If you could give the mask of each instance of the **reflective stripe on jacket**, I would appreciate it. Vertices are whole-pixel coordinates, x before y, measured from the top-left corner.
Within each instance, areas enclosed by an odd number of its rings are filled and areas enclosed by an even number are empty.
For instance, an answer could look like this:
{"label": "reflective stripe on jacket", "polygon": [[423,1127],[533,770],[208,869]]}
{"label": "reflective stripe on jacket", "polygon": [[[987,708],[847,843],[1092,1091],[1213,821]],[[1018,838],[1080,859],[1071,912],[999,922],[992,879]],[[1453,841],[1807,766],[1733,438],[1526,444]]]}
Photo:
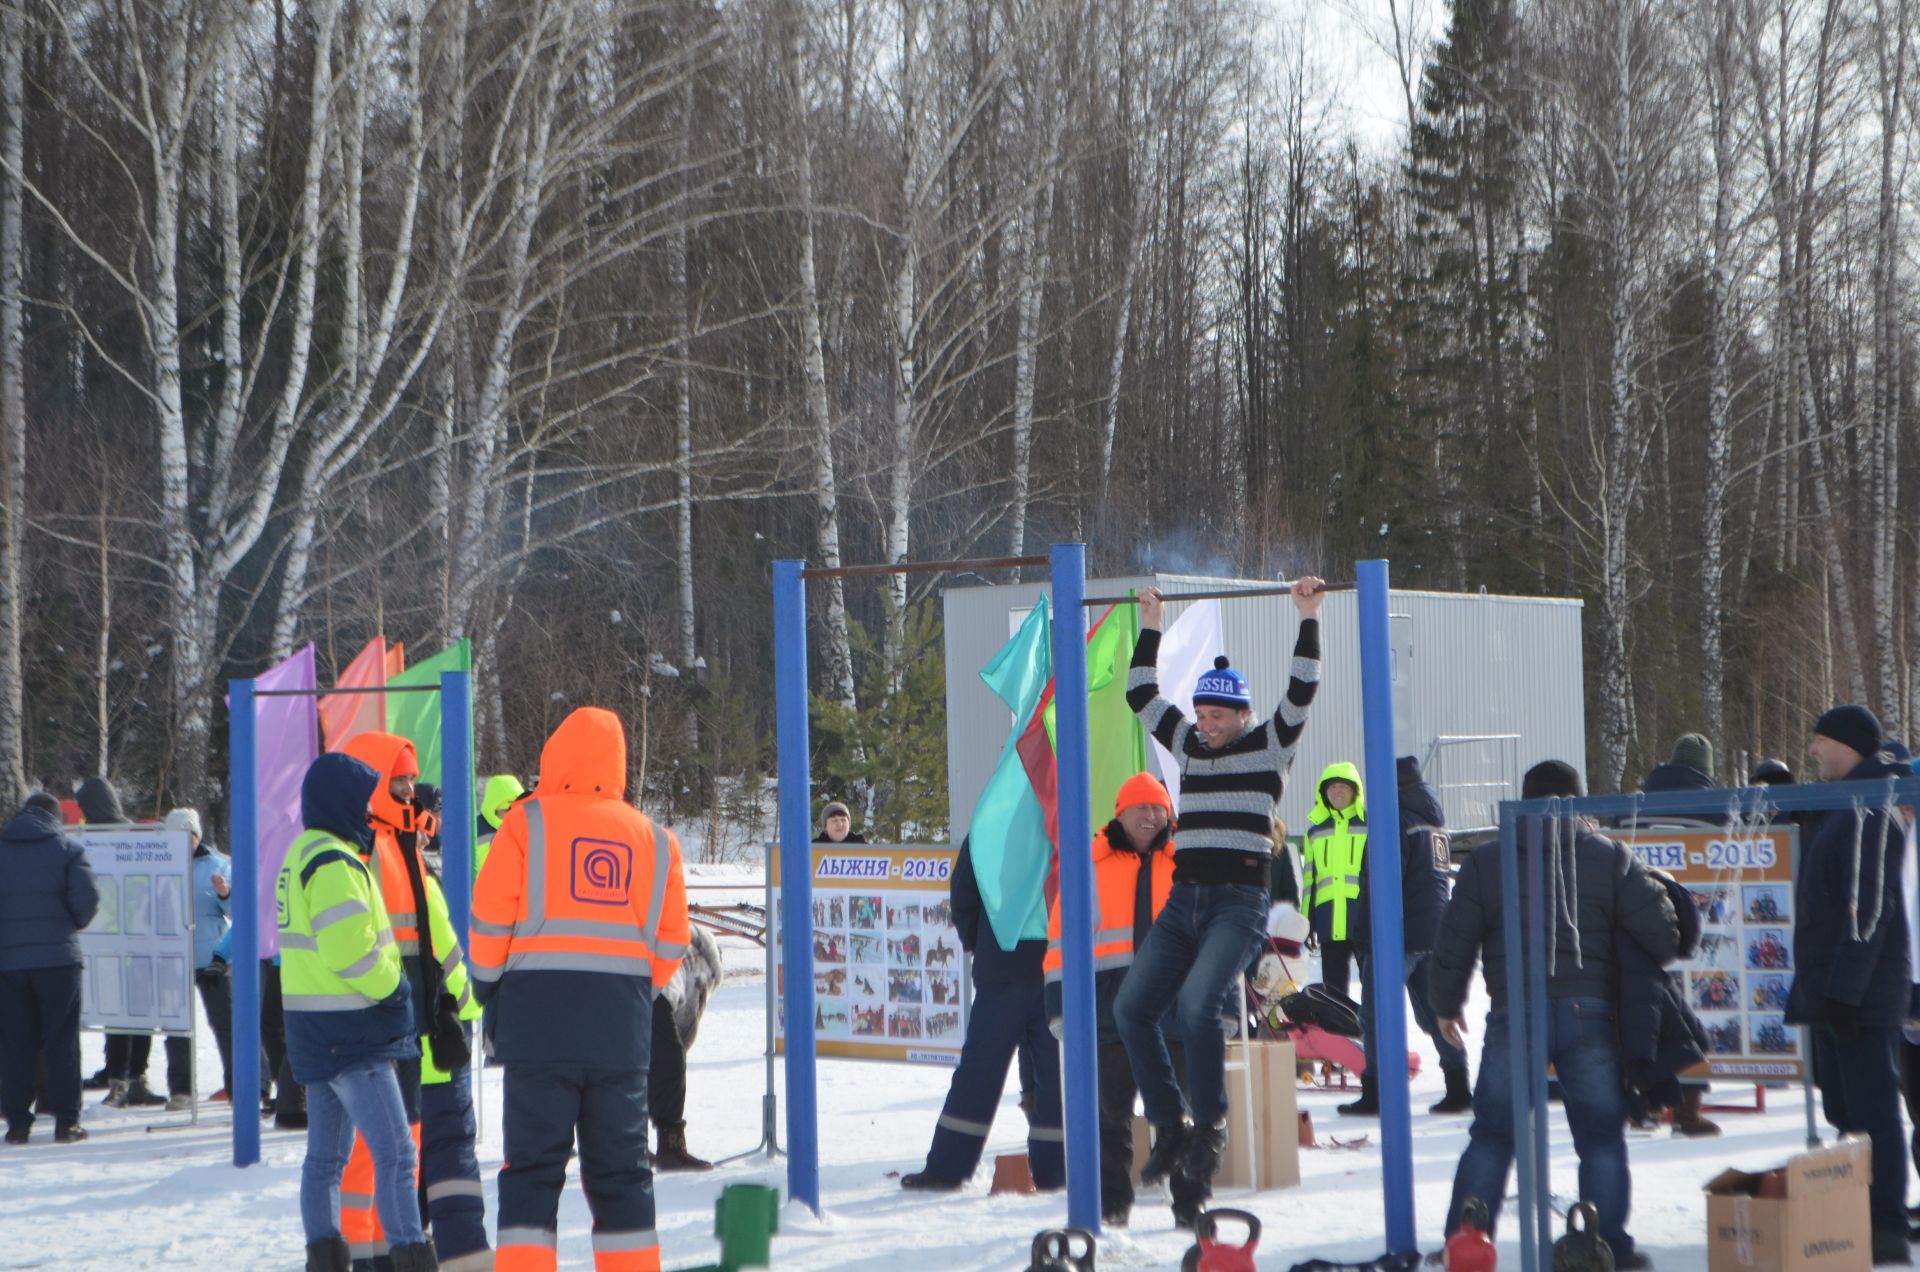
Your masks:
{"label": "reflective stripe on jacket", "polygon": [[[1117,819],[1093,837],[1091,851],[1095,882],[1094,949],[1096,1026],[1100,1041],[1114,1041],[1119,1036],[1112,1018],[1112,1004],[1135,954],[1134,918],[1142,855],[1132,848]],[[1050,910],[1048,944],[1044,961],[1044,994],[1049,1018],[1061,1016],[1063,957],[1060,905],[1057,897]],[[1165,832],[1151,854],[1151,913],[1157,918],[1171,893],[1176,860],[1171,832]]]}
{"label": "reflective stripe on jacket", "polygon": [[[1325,940],[1346,941],[1365,923],[1358,909],[1367,838],[1364,791],[1357,768],[1349,761],[1329,765],[1320,778],[1305,840],[1302,892],[1309,905],[1309,917],[1316,935]],[[1346,809],[1334,810],[1325,801],[1325,787],[1334,780],[1352,784],[1356,798]]]}

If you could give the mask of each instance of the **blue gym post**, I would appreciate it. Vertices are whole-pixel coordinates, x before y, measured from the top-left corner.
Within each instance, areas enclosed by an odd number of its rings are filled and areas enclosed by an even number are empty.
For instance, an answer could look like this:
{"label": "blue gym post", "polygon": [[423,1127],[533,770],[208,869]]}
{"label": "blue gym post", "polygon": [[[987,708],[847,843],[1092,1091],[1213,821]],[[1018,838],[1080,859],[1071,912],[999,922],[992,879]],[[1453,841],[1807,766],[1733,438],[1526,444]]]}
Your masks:
{"label": "blue gym post", "polygon": [[1059,846],[1059,898],[1062,936],[1063,1072],[1069,1223],[1093,1233],[1100,1232],[1098,1084],[1092,951],[1094,887],[1091,859],[1091,782],[1086,647],[1084,544],[1055,544],[1051,554],[1052,625]]}
{"label": "blue gym post", "polygon": [[802,560],[781,560],[773,563],[773,589],[778,767],[778,787],[782,893],[786,1113],[789,1199],[804,1202],[816,1216],[820,1214],[813,989],[810,736],[806,630],[806,596]]}
{"label": "blue gym post", "polygon": [[[260,936],[257,891],[259,871],[256,697],[326,696],[342,689],[257,691],[251,678],[229,681],[229,792],[232,893],[248,901],[233,908],[233,1088],[231,1092],[233,1163],[238,1168],[260,1161],[259,1070],[260,1044]],[[470,671],[442,672],[439,685],[344,690],[356,694],[431,692],[441,694],[443,772],[441,845],[443,886],[453,927],[464,948],[469,935],[475,822]],[[242,1100],[240,1092],[257,1093]]]}
{"label": "blue gym post", "polygon": [[1373,1049],[1366,1062],[1376,1068],[1376,1089],[1380,1107],[1385,1225],[1389,1253],[1417,1251],[1413,1194],[1409,1082],[1406,1066],[1405,980],[1397,770],[1389,612],[1389,567],[1385,559],[1358,562],[1356,578],[1359,623],[1369,838],[1372,850],[1367,853],[1372,939],[1367,995],[1373,1016]]}

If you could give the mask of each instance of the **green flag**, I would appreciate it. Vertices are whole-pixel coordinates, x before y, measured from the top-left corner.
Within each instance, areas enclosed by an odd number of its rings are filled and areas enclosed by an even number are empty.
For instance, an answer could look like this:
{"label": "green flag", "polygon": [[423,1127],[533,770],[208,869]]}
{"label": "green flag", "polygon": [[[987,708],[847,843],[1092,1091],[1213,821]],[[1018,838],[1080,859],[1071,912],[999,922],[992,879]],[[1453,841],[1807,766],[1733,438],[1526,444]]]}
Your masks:
{"label": "green flag", "polygon": [[[413,741],[420,768],[420,780],[442,786],[442,756],[441,703],[439,693],[406,692],[387,696],[388,730]],[[387,679],[387,687],[424,686],[438,687],[442,671],[471,671],[470,642],[463,640],[455,646],[431,657]]]}

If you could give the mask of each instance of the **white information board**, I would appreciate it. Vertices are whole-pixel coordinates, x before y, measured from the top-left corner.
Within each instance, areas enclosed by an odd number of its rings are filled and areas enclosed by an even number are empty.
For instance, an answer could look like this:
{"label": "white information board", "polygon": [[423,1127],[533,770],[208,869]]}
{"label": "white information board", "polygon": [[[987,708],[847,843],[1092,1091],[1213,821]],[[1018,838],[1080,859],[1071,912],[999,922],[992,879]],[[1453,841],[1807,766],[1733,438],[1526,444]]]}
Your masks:
{"label": "white information board", "polygon": [[188,832],[149,827],[71,827],[68,832],[83,845],[99,889],[101,905],[93,922],[79,934],[85,962],[81,1017],[83,1027],[132,1032],[190,1033],[193,1029],[193,942],[192,859]]}

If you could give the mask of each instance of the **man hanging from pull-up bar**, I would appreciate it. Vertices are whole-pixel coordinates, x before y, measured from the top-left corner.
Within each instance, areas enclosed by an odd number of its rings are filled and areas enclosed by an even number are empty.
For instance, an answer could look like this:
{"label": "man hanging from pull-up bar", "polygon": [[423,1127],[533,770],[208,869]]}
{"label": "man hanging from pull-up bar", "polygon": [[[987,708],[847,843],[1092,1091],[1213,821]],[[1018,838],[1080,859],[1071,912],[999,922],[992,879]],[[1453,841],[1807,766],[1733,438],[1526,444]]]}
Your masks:
{"label": "man hanging from pull-up bar", "polygon": [[[1225,1144],[1225,1021],[1240,1011],[1240,977],[1265,938],[1274,817],[1320,677],[1319,614],[1323,581],[1311,576],[1297,580],[1290,590],[1301,620],[1287,692],[1273,718],[1255,726],[1246,679],[1221,656],[1195,687],[1193,721],[1158,693],[1156,665],[1164,606],[1157,588],[1140,593],[1140,632],[1130,671],[1128,701],[1146,728],[1183,766],[1172,892],[1140,949],[1114,1004],[1114,1016],[1155,1137],[1141,1180],[1147,1186],[1174,1175],[1175,1221],[1190,1228],[1207,1196]],[[1170,1006],[1185,1048],[1193,1122],[1189,1127],[1161,1023]]]}

